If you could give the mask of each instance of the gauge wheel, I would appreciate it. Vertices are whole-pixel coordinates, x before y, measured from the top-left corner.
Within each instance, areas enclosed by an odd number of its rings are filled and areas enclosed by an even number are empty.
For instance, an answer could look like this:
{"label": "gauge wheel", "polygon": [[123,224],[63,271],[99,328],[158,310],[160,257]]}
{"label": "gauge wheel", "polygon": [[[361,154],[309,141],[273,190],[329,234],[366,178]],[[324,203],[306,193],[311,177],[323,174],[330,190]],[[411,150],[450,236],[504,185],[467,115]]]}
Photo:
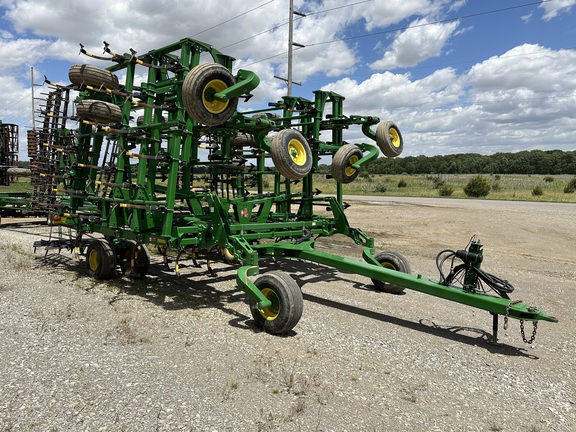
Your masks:
{"label": "gauge wheel", "polygon": [[[379,262],[381,266],[388,269],[410,274],[411,270],[409,263],[403,255],[395,252],[382,252],[375,255],[374,258]],[[376,290],[378,291],[395,294],[404,291],[405,287],[378,280],[372,279],[373,284]]]}
{"label": "gauge wheel", "polygon": [[363,156],[362,150],[358,146],[351,144],[346,144],[339,148],[333,158],[331,166],[331,173],[333,177],[337,182],[347,184],[345,183],[350,183],[355,180],[360,171],[350,166],[359,161]]}
{"label": "gauge wheel", "polygon": [[273,334],[283,334],[294,328],[301,318],[303,309],[303,298],[301,290],[295,281],[287,273],[279,271],[272,271],[258,277],[254,283],[266,298],[270,300],[272,304],[268,307],[260,310],[257,305],[257,301],[253,299],[250,300],[250,309],[256,324],[267,332]]}
{"label": "gauge wheel", "polygon": [[217,126],[226,122],[235,112],[238,102],[238,97],[225,101],[220,101],[214,98],[214,95],[236,84],[236,80],[230,71],[222,65],[215,63],[204,63],[193,68],[186,76],[182,85],[183,103],[188,114],[199,123],[208,126]]}
{"label": "gauge wheel", "polygon": [[117,123],[121,122],[122,116],[122,112],[119,106],[104,101],[87,99],[78,102],[76,105],[77,116],[81,119],[93,120],[99,123]]}
{"label": "gauge wheel", "polygon": [[148,272],[150,264],[150,255],[147,247],[143,244],[139,244],[133,240],[129,240],[123,239],[117,247],[118,253],[117,257],[122,273],[129,277],[136,279],[144,278]]}
{"label": "gauge wheel", "polygon": [[101,280],[109,279],[114,275],[116,264],[115,255],[113,249],[108,241],[101,239],[91,241],[88,246],[86,255],[87,257],[88,275],[96,279]]}
{"label": "gauge wheel", "polygon": [[68,75],[70,80],[73,85],[81,88],[85,86],[90,86],[98,88],[103,87],[110,90],[118,90],[119,86],[119,81],[116,75],[109,71],[95,66],[84,64],[80,64],[78,65],[73,65],[69,70]]}
{"label": "gauge wheel", "polygon": [[292,129],[283,129],[274,136],[271,143],[270,150],[271,156],[275,166],[282,175],[290,180],[299,180],[308,174],[312,168],[312,155],[308,143],[302,134],[296,130]]}
{"label": "gauge wheel", "polygon": [[384,155],[390,158],[394,158],[400,155],[403,150],[403,140],[399,129],[393,121],[387,121],[379,124],[376,131],[376,141],[380,149]]}

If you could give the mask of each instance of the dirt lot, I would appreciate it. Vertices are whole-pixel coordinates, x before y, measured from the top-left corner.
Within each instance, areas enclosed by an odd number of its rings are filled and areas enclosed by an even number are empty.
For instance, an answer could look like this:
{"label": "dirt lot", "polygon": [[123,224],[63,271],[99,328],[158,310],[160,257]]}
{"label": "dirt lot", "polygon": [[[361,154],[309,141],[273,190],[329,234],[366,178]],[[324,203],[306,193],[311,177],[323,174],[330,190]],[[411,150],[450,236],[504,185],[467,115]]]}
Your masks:
{"label": "dirt lot", "polygon": [[[255,328],[243,293],[236,288],[234,267],[217,263],[217,277],[210,276],[205,268],[185,267],[179,278],[155,257],[150,276],[139,282],[119,276],[104,284],[86,277],[85,264],[69,253],[33,252],[32,243],[49,232],[47,227],[30,220],[20,225],[3,218],[0,233],[0,431],[538,431],[576,431],[576,255],[576,205],[458,200],[393,198],[382,200],[349,197],[349,221],[375,237],[377,250],[395,250],[410,259],[413,272],[437,280],[434,258],[441,249],[463,249],[475,233],[484,245],[484,269],[509,280],[516,288],[512,296],[560,318],[559,324],[541,323],[534,345],[523,344],[518,321],[512,320],[507,331],[500,328],[500,347],[485,342],[492,326],[490,314],[412,291],[396,296],[373,291],[369,279],[309,263],[297,262],[264,263],[263,268],[280,268],[290,273],[300,284],[305,298],[303,319],[287,337],[271,336]],[[320,245],[326,250],[360,258],[358,247],[341,240]]]}

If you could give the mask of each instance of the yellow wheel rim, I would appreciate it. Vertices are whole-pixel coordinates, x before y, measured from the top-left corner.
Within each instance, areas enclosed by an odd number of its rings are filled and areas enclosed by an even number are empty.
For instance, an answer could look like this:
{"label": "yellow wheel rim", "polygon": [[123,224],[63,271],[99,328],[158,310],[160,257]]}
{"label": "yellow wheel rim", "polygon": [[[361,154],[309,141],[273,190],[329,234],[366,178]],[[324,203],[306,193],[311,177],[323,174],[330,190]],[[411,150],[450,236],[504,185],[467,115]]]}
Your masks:
{"label": "yellow wheel rim", "polygon": [[296,165],[302,166],[307,162],[307,157],[304,145],[300,141],[296,139],[291,139],[288,144],[288,151],[290,156],[292,160]]}
{"label": "yellow wheel rim", "polygon": [[260,290],[266,298],[271,301],[272,305],[269,307],[260,310],[260,312],[266,320],[273,320],[277,318],[280,312],[279,300],[276,294],[273,289],[267,288]]}
{"label": "yellow wheel rim", "polygon": [[349,165],[345,168],[345,172],[346,176],[350,177],[354,175],[356,171],[357,170],[349,166],[355,163],[359,160],[358,156],[354,155],[348,159],[348,163]]}
{"label": "yellow wheel rim", "polygon": [[214,114],[218,114],[222,112],[228,107],[229,101],[222,102],[214,98],[214,95],[228,88],[225,82],[221,80],[216,79],[210,81],[205,87],[202,96],[202,101],[204,106],[210,113]]}
{"label": "yellow wheel rim", "polygon": [[391,139],[392,145],[397,148],[400,147],[401,143],[401,140],[400,135],[397,129],[393,128],[391,128],[390,127],[389,132]]}
{"label": "yellow wheel rim", "polygon": [[[388,262],[384,262],[380,264],[383,267],[387,269],[396,270],[398,269],[392,264]],[[388,284],[388,282],[382,281],[381,282],[381,283],[386,284]]]}
{"label": "yellow wheel rim", "polygon": [[88,262],[89,266],[92,271],[96,271],[98,269],[99,263],[100,262],[98,253],[96,250],[92,250],[89,255],[88,258]]}

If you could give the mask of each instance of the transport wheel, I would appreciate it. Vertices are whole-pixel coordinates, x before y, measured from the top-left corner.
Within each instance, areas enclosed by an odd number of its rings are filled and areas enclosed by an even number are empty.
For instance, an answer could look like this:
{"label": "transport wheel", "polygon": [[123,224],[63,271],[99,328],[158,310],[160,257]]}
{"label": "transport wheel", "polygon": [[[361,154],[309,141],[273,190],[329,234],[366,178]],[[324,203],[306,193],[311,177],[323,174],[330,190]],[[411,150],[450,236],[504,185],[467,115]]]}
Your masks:
{"label": "transport wheel", "polygon": [[331,166],[331,173],[333,177],[337,182],[347,184],[345,183],[350,183],[355,180],[359,173],[358,170],[350,166],[362,158],[363,154],[361,149],[357,146],[352,144],[346,144],[339,148],[333,158]]}
{"label": "transport wheel", "polygon": [[118,90],[119,86],[119,81],[116,75],[109,71],[95,66],[84,64],[74,65],[70,68],[68,73],[71,83],[78,87],[91,86],[99,88],[104,87],[111,90]]}
{"label": "transport wheel", "polygon": [[77,116],[81,119],[87,119],[102,123],[117,123],[121,122],[122,116],[122,112],[119,106],[107,102],[96,100],[87,99],[79,102],[76,105]]}
{"label": "transport wheel", "polygon": [[114,275],[116,264],[115,255],[113,249],[108,241],[100,239],[91,242],[88,246],[86,256],[87,256],[88,274],[89,276],[99,280],[104,280],[109,279]]}
{"label": "transport wheel", "polygon": [[235,112],[238,102],[237,97],[224,102],[215,99],[214,94],[218,93],[236,84],[236,80],[230,71],[225,67],[216,63],[204,63],[193,68],[186,76],[182,84],[183,103],[187,112],[193,119],[202,124],[209,126],[217,126],[226,122]]}
{"label": "transport wheel", "polygon": [[380,149],[385,156],[392,158],[399,156],[403,150],[403,140],[399,129],[393,121],[387,121],[379,124],[376,131],[376,140]]}
{"label": "transport wheel", "polygon": [[123,239],[117,247],[118,251],[117,259],[118,259],[122,273],[134,279],[140,279],[145,277],[148,272],[150,264],[150,255],[147,247],[143,244],[137,244],[136,241]]}
{"label": "transport wheel", "polygon": [[[375,255],[374,258],[379,262],[382,267],[389,269],[398,271],[409,274],[412,272],[408,261],[403,255],[393,252],[382,252]],[[402,292],[405,288],[404,287],[381,281],[372,279],[373,284],[377,291],[395,294]]]}
{"label": "transport wheel", "polygon": [[279,271],[272,271],[258,277],[254,283],[260,290],[272,303],[270,307],[260,310],[257,306],[257,302],[252,299],[250,301],[250,309],[253,317],[257,325],[261,327],[267,332],[273,334],[280,334],[285,333],[295,327],[301,317],[303,309],[303,298],[301,290],[297,284],[287,273]]}
{"label": "transport wheel", "polygon": [[272,140],[270,151],[273,162],[281,175],[291,180],[299,180],[308,174],[312,168],[312,156],[310,148],[306,140],[302,134],[296,130],[292,129],[283,129],[274,136]]}

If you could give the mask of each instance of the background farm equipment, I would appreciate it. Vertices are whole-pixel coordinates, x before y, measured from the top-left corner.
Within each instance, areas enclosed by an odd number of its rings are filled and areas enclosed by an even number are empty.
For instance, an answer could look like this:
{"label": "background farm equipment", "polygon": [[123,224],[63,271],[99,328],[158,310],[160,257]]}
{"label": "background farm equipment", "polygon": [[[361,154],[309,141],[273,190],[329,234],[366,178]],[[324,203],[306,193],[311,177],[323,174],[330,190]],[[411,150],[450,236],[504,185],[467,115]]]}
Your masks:
{"label": "background farm equipment", "polygon": [[[303,311],[303,299],[299,286],[286,272],[273,271],[260,275],[259,259],[263,257],[303,259],[370,277],[378,290],[393,293],[409,288],[486,310],[494,315],[494,341],[496,337],[498,315],[531,321],[555,319],[523,303],[510,301],[507,290],[484,283],[479,268],[482,254],[480,242],[472,242],[468,251],[454,253],[465,266],[436,282],[410,274],[410,266],[403,256],[394,252],[374,253],[374,239],[358,228],[351,227],[344,213],[343,185],[354,181],[363,165],[379,156],[397,157],[403,150],[402,136],[395,123],[370,116],[344,115],[344,97],[334,92],[315,90],[313,99],[287,96],[261,110],[239,111],[238,102],[250,99],[260,80],[252,71],[240,70],[232,74],[232,58],[199,41],[186,39],[142,55],[116,53],[105,43],[103,56],[92,55],[81,46],[81,53],[113,64],[106,69],[84,64],[70,67],[70,86],[52,84],[42,109],[43,127],[28,138],[36,143],[31,152],[34,191],[31,205],[51,213],[51,223],[75,230],[70,248],[85,251],[89,275],[98,279],[112,278],[118,267],[127,275],[138,278],[146,276],[150,263],[149,246],[154,246],[168,263],[168,253],[175,254],[175,272],[179,271],[180,258],[187,256],[221,259],[238,264],[237,283],[249,296],[254,322],[272,334],[285,333],[296,326]],[[314,246],[317,238],[343,234],[364,248],[362,262],[319,251]],[[331,177],[336,183],[336,196],[326,196],[313,185],[321,158],[331,158]],[[345,130],[358,128],[370,142],[351,144],[343,140]],[[68,129],[69,120],[78,122],[77,129]],[[71,102],[71,91],[78,91],[78,96]],[[87,239],[91,233],[100,233],[100,237]]]}

